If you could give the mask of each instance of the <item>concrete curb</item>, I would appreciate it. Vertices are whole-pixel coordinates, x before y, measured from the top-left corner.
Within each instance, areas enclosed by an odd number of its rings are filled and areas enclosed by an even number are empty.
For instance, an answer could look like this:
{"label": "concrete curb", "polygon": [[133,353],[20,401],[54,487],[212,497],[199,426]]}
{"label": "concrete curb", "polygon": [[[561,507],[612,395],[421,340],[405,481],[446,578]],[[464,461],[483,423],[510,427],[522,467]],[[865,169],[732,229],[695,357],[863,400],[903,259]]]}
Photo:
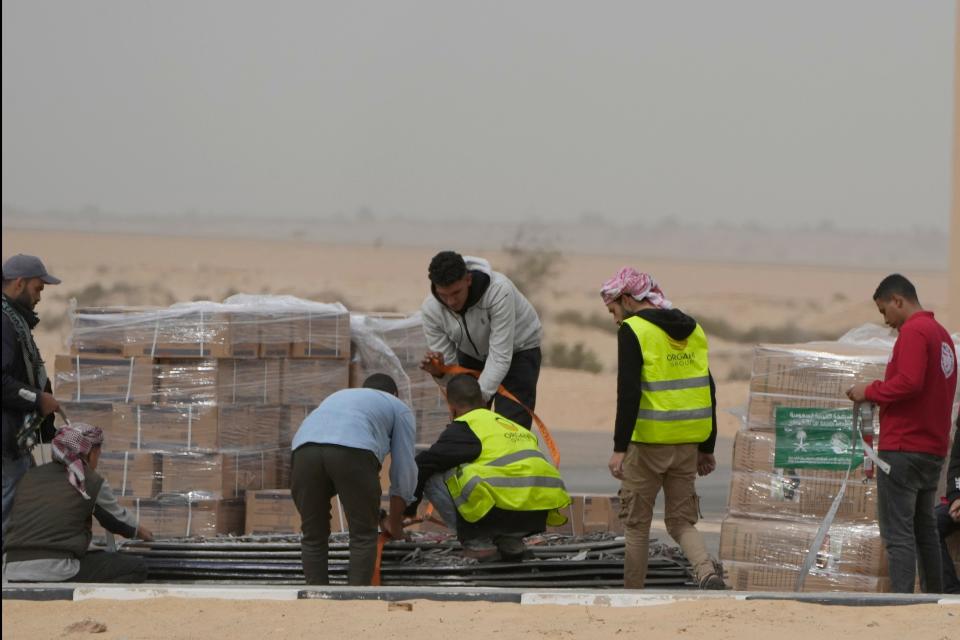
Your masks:
{"label": "concrete curb", "polygon": [[898,606],[920,604],[935,604],[943,606],[960,606],[960,595],[835,593],[721,592],[704,592],[692,590],[648,590],[641,592],[614,590],[595,592],[581,592],[569,590],[542,590],[495,588],[365,587],[250,586],[246,585],[104,585],[46,583],[40,584],[3,586],[2,600],[52,601],[102,599],[131,601],[164,597],[189,598],[210,598],[232,600],[359,600],[404,601],[420,599],[438,601],[474,601],[536,605],[572,605],[606,607],[633,607],[654,606],[681,602],[715,600],[779,600],[838,606]]}

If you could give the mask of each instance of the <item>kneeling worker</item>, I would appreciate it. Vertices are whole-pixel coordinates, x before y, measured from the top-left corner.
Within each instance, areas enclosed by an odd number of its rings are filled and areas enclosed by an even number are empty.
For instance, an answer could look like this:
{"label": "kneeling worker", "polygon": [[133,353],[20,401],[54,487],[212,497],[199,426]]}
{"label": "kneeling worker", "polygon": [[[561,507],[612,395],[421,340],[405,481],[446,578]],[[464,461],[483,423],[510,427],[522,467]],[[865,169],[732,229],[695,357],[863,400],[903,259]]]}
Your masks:
{"label": "kneeling worker", "polygon": [[[483,560],[520,560],[525,554],[522,538],[545,531],[546,525],[562,525],[566,520],[558,511],[571,503],[559,472],[540,451],[537,436],[525,428],[487,409],[478,380],[469,375],[453,376],[447,386],[447,397],[453,420],[430,449],[417,455],[418,481],[416,494],[417,502],[424,496],[433,504],[449,528],[455,530],[467,556]],[[416,503],[406,510],[409,516],[415,513]]]}
{"label": "kneeling worker", "polygon": [[386,374],[373,374],[364,381],[363,388],[344,389],[329,396],[304,421],[294,436],[291,481],[292,496],[302,521],[302,561],[307,584],[328,585],[328,540],[330,533],[331,499],[338,495],[348,521],[350,554],[348,585],[371,585],[375,569],[381,492],[379,474],[384,457],[390,453],[390,514],[383,527],[394,538],[402,537],[402,510],[412,501],[417,478],[414,458],[416,431],[412,411],[397,397],[398,389],[393,379]]}
{"label": "kneeling worker", "polygon": [[119,504],[106,480],[96,472],[104,436],[100,428],[80,422],[59,429],[52,442],[53,461],[28,470],[18,485],[7,533],[5,578],[10,581],[51,582],[107,582],[126,583],[143,582],[148,574],[143,558],[119,553],[88,551],[92,536],[92,516],[108,531],[130,538],[153,539],[151,532],[138,524],[135,518]]}

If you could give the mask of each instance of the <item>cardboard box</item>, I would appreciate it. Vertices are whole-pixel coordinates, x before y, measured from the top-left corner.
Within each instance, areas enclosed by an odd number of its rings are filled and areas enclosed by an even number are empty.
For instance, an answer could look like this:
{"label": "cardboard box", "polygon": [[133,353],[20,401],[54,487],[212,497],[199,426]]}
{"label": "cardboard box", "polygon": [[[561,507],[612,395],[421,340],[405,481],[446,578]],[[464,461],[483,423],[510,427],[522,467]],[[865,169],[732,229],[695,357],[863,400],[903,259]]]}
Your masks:
{"label": "cardboard box", "polygon": [[141,450],[172,451],[194,449],[219,449],[221,445],[218,430],[218,411],[216,405],[206,404],[165,405],[151,404],[133,404],[115,403],[113,407],[113,431],[104,446],[112,450]]}
{"label": "cardboard box", "polygon": [[213,312],[197,310],[170,308],[134,316],[125,325],[123,354],[128,355],[137,355],[166,358],[257,358],[260,351],[260,323],[264,316],[256,311]]}
{"label": "cardboard box", "polygon": [[180,357],[201,358],[229,357],[229,319],[226,314],[192,309],[183,310],[168,308],[133,318],[126,324],[123,353],[127,356],[138,356],[176,358]]}
{"label": "cardboard box", "polygon": [[294,358],[323,358],[346,359],[350,358],[350,317],[348,312],[317,313],[306,309],[299,312],[291,323],[291,336],[290,355]]}
{"label": "cardboard box", "polygon": [[146,449],[159,451],[276,449],[278,445],[278,433],[281,410],[280,406],[238,405],[185,404],[158,405],[154,404],[118,404],[113,405],[113,439],[107,446],[113,450]]}
{"label": "cardboard box", "polygon": [[99,427],[103,430],[105,438],[104,447],[109,446],[114,438],[113,422],[113,405],[109,403],[87,402],[75,402],[61,401],[60,406],[72,423],[84,423]]}
{"label": "cardboard box", "polygon": [[[289,489],[250,491],[246,493],[246,524],[245,531],[247,535],[266,534],[294,534],[302,532],[300,515],[294,503]],[[342,533],[347,531],[346,518],[337,496],[331,500],[331,508],[330,533]]]}
{"label": "cardboard box", "polygon": [[316,407],[313,405],[283,405],[281,409],[279,433],[279,446],[282,448],[289,448],[294,437],[305,419]]}
{"label": "cardboard box", "polygon": [[248,490],[271,489],[276,487],[276,451],[262,452],[205,454],[186,453],[174,454],[162,453],[162,488],[164,493],[183,495],[202,500],[241,497]]}
{"label": "cardboard box", "polygon": [[277,362],[282,362],[282,380],[281,403],[289,405],[297,404],[318,406],[327,397],[337,391],[347,388],[349,368],[347,360],[325,359],[289,359]]}
{"label": "cardboard box", "polygon": [[229,319],[229,331],[228,335],[229,357],[234,358],[257,358],[260,354],[260,326],[264,318],[263,314],[253,311],[247,312],[232,312],[228,315]]}
{"label": "cardboard box", "polygon": [[[774,466],[776,435],[772,431],[741,430],[735,435],[732,468],[734,472],[754,473],[756,472],[773,473],[777,472]],[[823,469],[813,469],[791,470],[787,469],[787,473],[798,473],[803,476],[838,481],[843,479],[846,471],[834,471]],[[855,482],[865,481],[867,477],[862,464],[850,471],[850,481]]]}
{"label": "cardboard box", "polygon": [[293,337],[293,322],[297,315],[291,311],[284,312],[279,311],[265,313],[260,320],[259,331],[259,353],[261,358],[290,358],[290,350]]}
{"label": "cardboard box", "polygon": [[618,497],[603,495],[589,495],[577,494],[571,496],[572,502],[567,511],[573,535],[584,535],[597,532],[606,532],[623,533],[623,528],[620,519],[620,501]]}
{"label": "cardboard box", "polygon": [[[248,491],[246,495],[246,522],[245,531],[246,535],[257,534],[293,534],[301,532],[301,519],[292,498],[290,490],[277,489],[275,490],[266,490]],[[337,510],[333,508],[333,515],[338,516]]]}
{"label": "cardboard box", "polygon": [[98,355],[58,355],[55,359],[55,371],[53,386],[55,394],[60,401],[85,402],[89,401],[110,402],[150,402],[154,395],[154,381],[153,360],[149,358],[126,358]]}
{"label": "cardboard box", "polygon": [[[157,539],[192,537],[211,537],[219,535],[242,534],[244,527],[244,502],[240,500],[206,500],[190,502],[182,498],[174,497],[166,497],[158,500],[151,500],[136,498],[118,498],[120,504],[133,514],[141,524],[149,529]],[[101,536],[105,531],[94,521],[94,536]]]}
{"label": "cardboard box", "polygon": [[[796,521],[752,519],[730,516],[723,521],[721,528],[720,557],[723,562],[734,561],[778,567],[797,571],[801,568],[818,529],[819,522],[804,523]],[[834,523],[818,553],[813,571],[822,575],[848,574],[872,576],[883,576],[887,574],[887,561],[876,523]]]}
{"label": "cardboard box", "polygon": [[101,454],[97,468],[97,472],[108,481],[114,493],[118,496],[149,498],[156,496],[161,491],[161,463],[158,455],[152,452],[140,451],[111,451],[103,450]]}
{"label": "cardboard box", "polygon": [[845,390],[856,383],[883,378],[890,353],[888,349],[855,347],[834,342],[823,342],[792,345],[760,345],[755,348],[750,393],[771,393],[811,398],[846,399]]}
{"label": "cardboard box", "polygon": [[129,315],[124,310],[104,308],[78,308],[72,315],[73,321],[70,335],[68,340],[71,355],[91,355],[96,354],[122,357],[125,338],[125,324]]}
{"label": "cardboard box", "polygon": [[[731,515],[739,515],[751,517],[811,520],[818,523],[825,517],[842,485],[842,478],[837,472],[817,472],[802,474],[795,474],[780,472],[751,472],[733,471],[729,499],[729,511]],[[857,480],[850,479],[847,484],[842,501],[836,514],[836,522],[846,521],[877,522],[877,487],[875,481]]]}
{"label": "cardboard box", "polygon": [[793,345],[760,345],[755,348],[750,389],[747,425],[749,429],[770,430],[775,429],[775,410],[780,407],[835,409],[852,407],[845,394],[846,390],[855,383],[883,378],[889,354],[888,349],[856,347],[835,342],[822,342]]}
{"label": "cardboard box", "polygon": [[281,361],[268,359],[223,359],[219,360],[203,359],[161,359],[157,365],[157,396],[165,403],[209,403],[214,402],[228,404],[246,403],[267,404],[279,404],[280,390]]}
{"label": "cardboard box", "polygon": [[[788,592],[794,591],[799,570],[794,568],[734,561],[723,561],[727,585],[736,591],[765,591]],[[805,578],[803,592],[829,592],[833,591],[882,593],[891,591],[890,578],[855,574],[827,573],[812,572]]]}
{"label": "cardboard box", "polygon": [[219,411],[220,418],[219,429],[219,449],[244,450],[250,449],[273,450],[280,447],[279,430],[284,409],[279,405],[221,405]]}

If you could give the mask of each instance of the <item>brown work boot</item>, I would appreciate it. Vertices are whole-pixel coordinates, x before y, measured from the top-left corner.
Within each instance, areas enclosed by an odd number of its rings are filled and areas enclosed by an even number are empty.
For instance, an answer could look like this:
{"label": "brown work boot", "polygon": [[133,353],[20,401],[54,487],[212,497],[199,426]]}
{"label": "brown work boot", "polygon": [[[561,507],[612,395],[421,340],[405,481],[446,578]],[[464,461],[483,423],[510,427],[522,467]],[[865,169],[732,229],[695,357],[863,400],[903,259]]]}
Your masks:
{"label": "brown work boot", "polygon": [[716,560],[712,560],[713,567],[713,571],[705,575],[699,580],[698,587],[702,590],[724,590],[728,588],[723,579],[724,570],[722,564]]}

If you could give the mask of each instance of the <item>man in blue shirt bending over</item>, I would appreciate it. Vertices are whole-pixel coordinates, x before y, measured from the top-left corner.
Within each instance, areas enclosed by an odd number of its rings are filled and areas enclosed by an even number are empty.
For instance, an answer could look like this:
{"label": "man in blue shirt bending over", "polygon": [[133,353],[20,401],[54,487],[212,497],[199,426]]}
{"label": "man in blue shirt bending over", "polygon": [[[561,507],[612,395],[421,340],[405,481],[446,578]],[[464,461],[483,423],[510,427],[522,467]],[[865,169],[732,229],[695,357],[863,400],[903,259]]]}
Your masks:
{"label": "man in blue shirt bending over", "polygon": [[391,454],[389,518],[382,525],[393,538],[402,537],[402,514],[407,504],[413,502],[418,477],[415,459],[415,422],[411,410],[397,398],[398,390],[393,378],[384,374],[373,374],[364,381],[363,387],[338,391],[327,398],[302,423],[292,442],[293,453],[291,486],[293,499],[302,519],[302,561],[307,584],[328,585],[328,540],[330,532],[331,499],[338,494],[347,519],[350,536],[348,585],[370,585],[375,568],[381,493],[379,474],[385,455]]}

